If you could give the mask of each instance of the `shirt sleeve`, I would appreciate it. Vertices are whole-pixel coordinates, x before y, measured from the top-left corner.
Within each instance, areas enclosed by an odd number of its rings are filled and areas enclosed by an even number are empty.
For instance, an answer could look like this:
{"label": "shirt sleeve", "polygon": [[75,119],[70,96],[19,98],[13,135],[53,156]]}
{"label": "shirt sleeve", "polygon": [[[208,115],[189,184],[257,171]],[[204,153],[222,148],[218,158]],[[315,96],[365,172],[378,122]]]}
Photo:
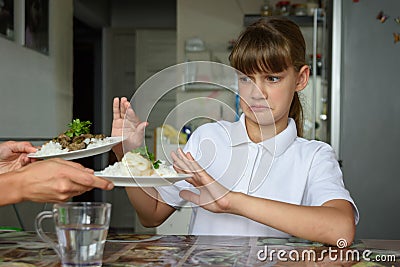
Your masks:
{"label": "shirt sleeve", "polygon": [[311,167],[309,173],[308,186],[307,184],[305,195],[304,204],[308,206],[320,206],[326,202],[335,199],[343,199],[349,201],[353,206],[355,218],[355,223],[357,224],[359,220],[359,213],[354,201],[351,197],[349,192],[345,187],[342,173],[334,151],[331,146],[324,144],[318,149],[314,155]]}
{"label": "shirt sleeve", "polygon": [[161,197],[165,202],[167,204],[175,208],[175,209],[179,209],[184,206],[187,202],[178,195],[180,191],[185,189],[189,190],[192,186],[188,183],[185,181],[178,181],[180,182],[176,182],[174,185],[168,186],[162,186],[154,188],[159,192],[159,193]]}

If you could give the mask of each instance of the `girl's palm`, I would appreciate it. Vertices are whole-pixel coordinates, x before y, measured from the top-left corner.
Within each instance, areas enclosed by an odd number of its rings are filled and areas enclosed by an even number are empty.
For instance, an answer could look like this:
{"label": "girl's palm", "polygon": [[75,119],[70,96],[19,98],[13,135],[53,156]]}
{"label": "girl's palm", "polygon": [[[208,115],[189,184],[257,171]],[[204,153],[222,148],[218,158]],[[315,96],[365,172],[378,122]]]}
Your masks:
{"label": "girl's palm", "polygon": [[225,212],[230,208],[230,193],[228,189],[223,186],[210,176],[194,159],[190,153],[185,153],[180,149],[178,149],[177,154],[172,153],[172,157],[174,161],[174,167],[178,172],[182,173],[193,174],[192,178],[188,178],[186,181],[190,183],[200,191],[199,195],[188,190],[181,191],[180,196],[183,198],[212,212],[220,213]]}
{"label": "girl's palm", "polygon": [[[143,146],[144,140],[144,130],[148,123],[140,120],[131,107],[127,99],[124,97],[120,99],[115,98],[113,102],[113,119],[111,136],[123,136],[125,140],[123,143],[125,151],[129,151],[138,147]],[[114,153],[120,158],[123,156],[123,152],[122,144],[113,148]]]}

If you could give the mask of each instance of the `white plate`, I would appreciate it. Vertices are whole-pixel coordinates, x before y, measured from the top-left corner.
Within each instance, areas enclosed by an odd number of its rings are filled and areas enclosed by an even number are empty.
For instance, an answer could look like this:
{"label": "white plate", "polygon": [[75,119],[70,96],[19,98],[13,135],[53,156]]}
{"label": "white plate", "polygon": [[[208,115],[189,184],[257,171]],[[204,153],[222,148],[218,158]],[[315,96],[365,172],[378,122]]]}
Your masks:
{"label": "white plate", "polygon": [[188,174],[178,174],[175,176],[162,177],[152,176],[134,176],[130,177],[126,176],[122,177],[118,176],[118,177],[115,176],[105,175],[100,172],[95,172],[94,175],[100,177],[104,178],[113,182],[114,186],[129,187],[146,187],[165,186],[170,185],[176,182],[192,177],[192,175]]}
{"label": "white plate", "polygon": [[36,155],[36,153],[31,153],[27,155],[30,158],[42,159],[57,158],[62,158],[66,160],[71,160],[76,159],[83,158],[104,153],[110,151],[112,147],[116,145],[121,142],[122,142],[122,137],[110,137],[108,138],[109,142],[106,144],[100,145],[96,147],[89,148],[73,151],[59,153],[55,154],[41,155]]}

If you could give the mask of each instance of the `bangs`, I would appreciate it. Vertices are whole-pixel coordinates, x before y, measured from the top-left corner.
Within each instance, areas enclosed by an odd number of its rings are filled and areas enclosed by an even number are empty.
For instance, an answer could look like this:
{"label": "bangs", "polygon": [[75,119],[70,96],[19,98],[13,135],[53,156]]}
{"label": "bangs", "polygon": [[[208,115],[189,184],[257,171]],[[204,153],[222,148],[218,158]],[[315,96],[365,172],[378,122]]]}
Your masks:
{"label": "bangs", "polygon": [[240,37],[229,58],[232,67],[233,67],[247,75],[261,72],[268,73],[278,73],[285,70],[292,65],[289,45],[286,39],[282,37],[279,33],[264,30],[257,28],[252,29]]}

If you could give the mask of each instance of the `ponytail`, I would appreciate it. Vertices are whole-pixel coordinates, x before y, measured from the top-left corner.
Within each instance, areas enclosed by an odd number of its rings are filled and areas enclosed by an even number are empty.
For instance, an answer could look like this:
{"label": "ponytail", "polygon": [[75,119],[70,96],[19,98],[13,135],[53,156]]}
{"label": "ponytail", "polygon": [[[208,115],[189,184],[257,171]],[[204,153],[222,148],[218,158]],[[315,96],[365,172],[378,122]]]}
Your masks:
{"label": "ponytail", "polygon": [[297,131],[297,136],[302,137],[303,135],[303,110],[299,97],[298,92],[295,92],[290,108],[289,113],[289,117],[295,120]]}

